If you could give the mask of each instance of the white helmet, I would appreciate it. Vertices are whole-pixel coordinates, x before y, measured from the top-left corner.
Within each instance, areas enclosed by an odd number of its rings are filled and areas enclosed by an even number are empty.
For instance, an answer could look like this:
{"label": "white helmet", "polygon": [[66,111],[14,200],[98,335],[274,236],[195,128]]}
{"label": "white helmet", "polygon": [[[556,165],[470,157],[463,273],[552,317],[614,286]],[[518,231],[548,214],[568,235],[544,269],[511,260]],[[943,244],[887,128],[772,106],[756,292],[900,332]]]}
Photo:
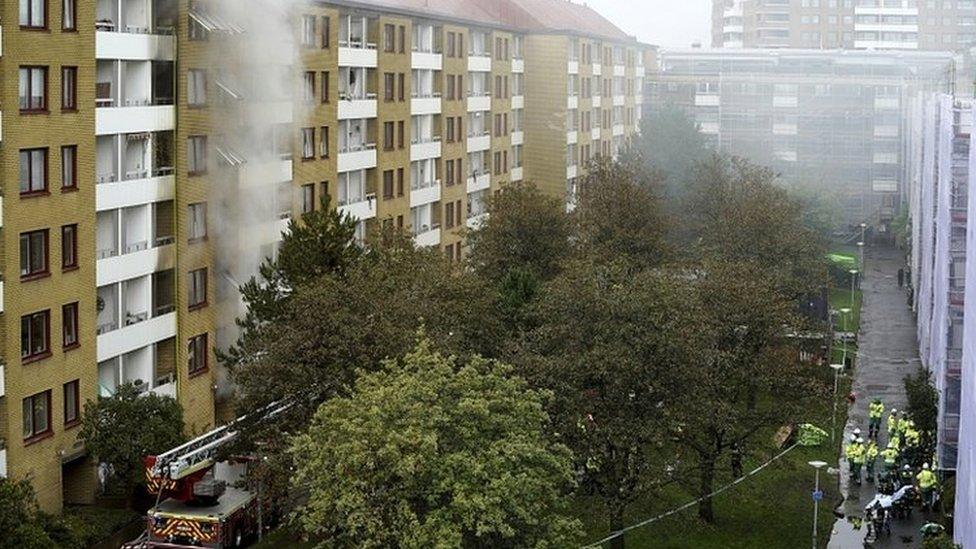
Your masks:
{"label": "white helmet", "polygon": [[930,467],[928,463],[924,463],[922,468],[926,470],[928,470]]}
{"label": "white helmet", "polygon": [[892,414],[897,414],[898,412],[898,410],[894,408],[891,410]]}
{"label": "white helmet", "polygon": [[855,442],[857,438],[858,437],[854,434],[851,434],[850,436],[850,440],[851,442]]}
{"label": "white helmet", "polygon": [[859,428],[855,428],[855,430],[853,432],[854,435],[860,435],[861,433],[860,429]]}
{"label": "white helmet", "polygon": [[856,441],[858,444],[862,444],[864,443],[864,439],[862,437],[858,437],[856,440]]}

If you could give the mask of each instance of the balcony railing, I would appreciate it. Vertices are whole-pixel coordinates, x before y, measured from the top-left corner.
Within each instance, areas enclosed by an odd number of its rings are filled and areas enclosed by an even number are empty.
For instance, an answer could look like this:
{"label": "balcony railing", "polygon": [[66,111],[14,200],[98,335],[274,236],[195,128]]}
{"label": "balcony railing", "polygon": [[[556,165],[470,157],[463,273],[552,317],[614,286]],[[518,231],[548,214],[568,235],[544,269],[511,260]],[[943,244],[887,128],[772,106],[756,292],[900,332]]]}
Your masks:
{"label": "balcony railing", "polygon": [[130,326],[138,323],[143,322],[149,319],[149,315],[148,311],[134,313],[132,312],[126,312],[125,319],[125,326]]}
{"label": "balcony railing", "polygon": [[[176,172],[173,167],[162,167],[150,169],[140,169],[127,171],[121,181],[129,181],[154,177],[160,177],[172,175]],[[107,183],[114,183],[120,181],[118,174],[114,173],[104,173],[96,176],[96,181],[98,184]]]}
{"label": "balcony railing", "polygon": [[412,92],[411,97],[414,99],[421,99],[442,98],[442,92],[430,91],[419,91],[417,92]]}
{"label": "balcony railing", "polygon": [[374,100],[377,99],[377,94],[372,92],[368,92],[360,94],[354,94],[350,92],[346,91],[339,91],[339,97],[340,101]]}
{"label": "balcony railing", "polygon": [[158,317],[167,314],[172,313],[175,309],[175,303],[171,303],[167,304],[157,305],[154,309],[154,317]]}
{"label": "balcony railing", "polygon": [[359,196],[340,198],[338,201],[338,206],[346,206],[363,202],[368,202],[372,208],[372,204],[376,201],[376,193],[367,193]]}
{"label": "balcony railing", "polygon": [[348,146],[339,149],[338,153],[348,153],[365,151],[372,150],[376,150],[376,143],[363,143],[358,145]]}
{"label": "balcony railing", "polygon": [[115,320],[105,323],[100,323],[97,328],[97,335],[101,335],[118,329],[118,324]]}
{"label": "balcony railing", "polygon": [[468,97],[476,98],[477,97],[491,97],[493,93],[489,90],[468,90]]}
{"label": "balcony railing", "polygon": [[149,247],[149,241],[147,240],[131,243],[130,243],[125,246],[125,254],[135,253],[141,251],[147,250]]}
{"label": "balcony railing", "polygon": [[481,137],[490,136],[490,130],[486,129],[485,130],[479,131],[472,131],[468,133],[468,137],[471,138],[476,138]]}
{"label": "balcony railing", "polygon": [[435,187],[439,187],[441,182],[439,179],[432,179],[427,181],[411,182],[411,190],[415,191]]}
{"label": "balcony railing", "polygon": [[368,49],[373,50],[377,49],[377,43],[369,42],[364,39],[353,39],[339,40],[339,46],[343,47],[361,49]]}
{"label": "balcony railing", "polygon": [[431,223],[429,224],[424,224],[414,228],[413,231],[413,236],[417,236],[424,233],[440,229],[440,223]]}
{"label": "balcony railing", "polygon": [[423,136],[415,137],[411,139],[411,145],[417,145],[440,142],[441,140],[441,136],[435,136]]}

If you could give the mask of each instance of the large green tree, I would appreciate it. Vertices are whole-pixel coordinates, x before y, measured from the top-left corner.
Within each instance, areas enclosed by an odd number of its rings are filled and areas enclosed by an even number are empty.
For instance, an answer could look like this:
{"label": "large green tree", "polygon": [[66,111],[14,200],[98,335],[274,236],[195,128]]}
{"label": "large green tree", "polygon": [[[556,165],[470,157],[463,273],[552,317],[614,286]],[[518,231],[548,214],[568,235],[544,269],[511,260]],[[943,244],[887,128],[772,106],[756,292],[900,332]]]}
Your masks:
{"label": "large green tree", "polygon": [[549,396],[529,389],[506,365],[474,357],[469,360],[450,359],[434,351],[426,339],[402,359],[385,361],[381,369],[360,375],[350,396],[331,400],[320,407],[308,432],[295,438],[292,450],[297,468],[292,482],[295,490],[307,494],[307,503],[295,513],[305,532],[323,547],[464,548],[570,547],[578,540],[579,524],[566,515],[566,497],[573,484],[570,452],[565,446],[552,442],[550,420],[543,407]]}
{"label": "large green tree", "polygon": [[698,163],[708,158],[710,152],[704,137],[700,132],[698,124],[682,109],[673,105],[667,105],[649,112],[641,121],[641,131],[636,141],[636,147],[649,168],[657,172],[665,178],[668,197],[681,196]]}
{"label": "large green tree", "polygon": [[87,402],[83,413],[81,430],[79,436],[85,443],[86,447],[99,462],[110,465],[116,477],[121,482],[126,494],[131,495],[134,487],[143,481],[143,458],[148,455],[154,455],[173,448],[184,441],[183,409],[175,399],[153,393],[142,393],[132,384],[119,385],[114,395]]}
{"label": "large green tree", "polygon": [[[664,443],[673,429],[666,411],[685,389],[680,365],[693,360],[699,331],[687,314],[689,291],[681,278],[652,270],[636,271],[627,262],[577,261],[568,266],[564,273],[548,284],[534,310],[538,326],[526,335],[519,358],[520,371],[534,386],[551,391],[555,396],[550,409],[561,439],[573,450],[579,470],[584,471],[583,491],[596,494],[605,507],[608,527],[612,532],[624,526],[625,512],[632,503],[677,479],[671,451]],[[615,539],[615,547],[623,547],[623,537]]]}
{"label": "large green tree", "polygon": [[28,480],[15,481],[4,477],[0,477],[0,546],[6,547],[28,549],[55,549],[57,545],[44,529],[41,513],[38,509],[33,488]]}

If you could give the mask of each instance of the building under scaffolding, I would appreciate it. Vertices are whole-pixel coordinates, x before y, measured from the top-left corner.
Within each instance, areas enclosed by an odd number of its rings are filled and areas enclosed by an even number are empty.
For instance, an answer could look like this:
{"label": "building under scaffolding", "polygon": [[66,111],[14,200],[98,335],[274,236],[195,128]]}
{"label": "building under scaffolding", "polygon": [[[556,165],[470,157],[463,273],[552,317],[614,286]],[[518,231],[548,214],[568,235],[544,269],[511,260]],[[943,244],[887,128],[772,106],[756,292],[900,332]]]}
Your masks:
{"label": "building under scaffolding", "polygon": [[722,152],[743,156],[779,171],[785,184],[807,187],[833,199],[841,210],[844,222],[854,225],[867,222],[886,232],[902,201],[905,164],[904,130],[911,99],[921,92],[949,91],[953,77],[953,59],[950,53],[819,50],[734,50],[682,49],[661,51],[659,71],[650,79],[650,107],[652,111],[672,104],[690,112],[708,139]]}

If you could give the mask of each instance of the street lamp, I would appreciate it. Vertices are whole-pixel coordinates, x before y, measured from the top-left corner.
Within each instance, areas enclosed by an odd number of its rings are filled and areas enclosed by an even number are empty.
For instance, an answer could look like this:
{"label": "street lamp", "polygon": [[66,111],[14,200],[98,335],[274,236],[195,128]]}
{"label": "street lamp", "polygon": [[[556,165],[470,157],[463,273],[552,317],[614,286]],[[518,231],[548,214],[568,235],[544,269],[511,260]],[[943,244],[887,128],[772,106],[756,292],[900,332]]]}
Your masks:
{"label": "street lamp", "polygon": [[834,378],[833,407],[832,421],[831,438],[832,443],[836,441],[836,420],[838,405],[839,376],[845,365],[841,364],[831,364],[829,367],[835,371]]}
{"label": "street lamp", "polygon": [[817,532],[819,508],[819,501],[823,498],[823,494],[820,490],[819,485],[819,476],[820,470],[828,465],[826,462],[820,461],[812,461],[807,463],[816,469],[815,483],[815,489],[813,493],[814,507],[812,543],[813,549],[818,549],[818,537]]}
{"label": "street lamp", "polygon": [[842,359],[842,365],[846,366],[847,362],[847,348],[848,326],[848,319],[850,314],[852,310],[851,308],[842,308],[838,311],[843,315],[843,340]]}
{"label": "street lamp", "polygon": [[864,225],[862,223],[862,240],[857,243],[860,253],[860,261],[859,266],[862,270],[864,267],[864,257],[865,243],[863,240]]}

